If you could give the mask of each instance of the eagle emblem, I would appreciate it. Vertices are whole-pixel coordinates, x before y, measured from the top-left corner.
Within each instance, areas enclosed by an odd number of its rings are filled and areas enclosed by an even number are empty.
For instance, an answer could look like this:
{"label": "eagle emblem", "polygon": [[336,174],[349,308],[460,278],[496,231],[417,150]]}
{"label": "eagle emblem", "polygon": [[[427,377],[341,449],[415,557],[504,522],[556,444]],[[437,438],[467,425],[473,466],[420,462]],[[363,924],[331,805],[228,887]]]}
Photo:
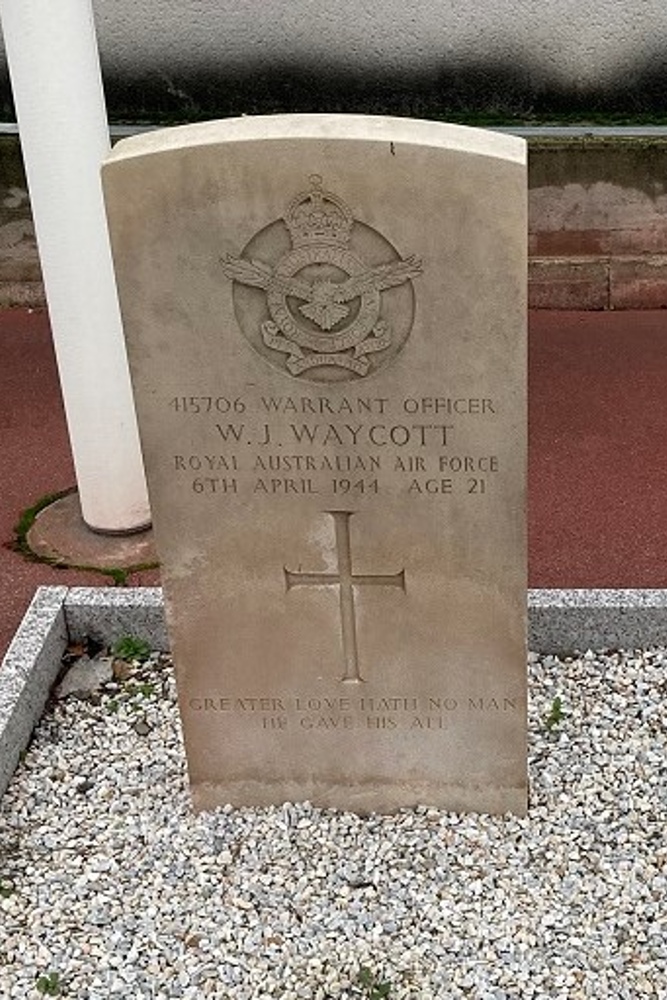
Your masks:
{"label": "eagle emblem", "polygon": [[352,244],[353,217],[349,208],[338,196],[322,189],[322,177],[311,175],[309,191],[298,194],[288,206],[282,221],[288,230],[291,248],[271,263],[253,256],[226,255],[221,261],[224,274],[234,282],[265,292],[268,315],[260,324],[262,345],[283,358],[283,364],[293,377],[317,370],[345,369],[352,376],[366,376],[373,370],[372,359],[395,347],[393,327],[383,313],[383,292],[412,281],[422,272],[422,261],[414,255],[403,259],[384,241],[394,259],[368,264]]}

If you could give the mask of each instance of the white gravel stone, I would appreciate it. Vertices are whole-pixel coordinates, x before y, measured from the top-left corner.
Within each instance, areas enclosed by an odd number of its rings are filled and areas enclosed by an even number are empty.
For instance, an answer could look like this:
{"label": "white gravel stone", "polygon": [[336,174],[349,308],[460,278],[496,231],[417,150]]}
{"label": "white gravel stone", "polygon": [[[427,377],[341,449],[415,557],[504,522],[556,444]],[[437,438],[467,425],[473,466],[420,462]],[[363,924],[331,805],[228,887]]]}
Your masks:
{"label": "white gravel stone", "polygon": [[113,676],[113,657],[98,657],[91,659],[87,656],[83,656],[71,666],[57,687],[55,693],[56,697],[60,699],[67,697],[73,694],[84,696],[97,690],[103,683],[111,680]]}
{"label": "white gravel stone", "polygon": [[[15,1000],[39,998],[38,977],[58,972],[63,998],[189,998],[341,1000],[369,996],[357,978],[363,967],[390,985],[390,1000],[473,997],[477,1000],[553,1000],[577,998],[667,998],[667,650],[586,653],[578,657],[530,656],[530,811],[526,818],[449,814],[427,807],[367,818],[290,803],[271,809],[225,808],[195,816],[190,810],[173,678],[167,659],[134,666],[130,679],[88,699],[64,698],[45,717],[0,807],[0,997]],[[563,718],[554,721],[556,697],[560,699]]]}

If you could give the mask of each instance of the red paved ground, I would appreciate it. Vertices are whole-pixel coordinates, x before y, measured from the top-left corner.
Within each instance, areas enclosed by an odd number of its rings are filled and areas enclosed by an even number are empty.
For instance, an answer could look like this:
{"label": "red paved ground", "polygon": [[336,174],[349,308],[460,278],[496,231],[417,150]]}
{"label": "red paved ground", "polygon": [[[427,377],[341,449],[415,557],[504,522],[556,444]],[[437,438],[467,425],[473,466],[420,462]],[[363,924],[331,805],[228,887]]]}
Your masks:
{"label": "red paved ground", "polygon": [[531,587],[663,588],[667,586],[667,311],[633,312],[536,312],[531,316],[529,382],[529,576]]}
{"label": "red paved ground", "polygon": [[[667,578],[667,311],[608,313],[534,312],[530,318],[529,580],[532,587],[666,587]],[[108,579],[95,573],[56,569],[26,560],[10,548],[14,526],[21,512],[44,495],[73,486],[74,479],[46,313],[13,310],[0,312],[0,652],[1,656],[38,584],[108,585]],[[156,582],[155,574],[139,574],[129,580],[134,585]],[[110,391],[100,374],[100,392]]]}
{"label": "red paved ground", "polygon": [[[14,527],[21,513],[45,495],[72,487],[75,482],[47,316],[45,311],[0,310],[0,654],[1,658],[38,585],[109,585],[109,578],[97,573],[57,569],[42,563],[30,562],[11,548]],[[157,582],[157,573],[130,576],[129,582],[134,585]],[[100,392],[111,391],[100,376]]]}

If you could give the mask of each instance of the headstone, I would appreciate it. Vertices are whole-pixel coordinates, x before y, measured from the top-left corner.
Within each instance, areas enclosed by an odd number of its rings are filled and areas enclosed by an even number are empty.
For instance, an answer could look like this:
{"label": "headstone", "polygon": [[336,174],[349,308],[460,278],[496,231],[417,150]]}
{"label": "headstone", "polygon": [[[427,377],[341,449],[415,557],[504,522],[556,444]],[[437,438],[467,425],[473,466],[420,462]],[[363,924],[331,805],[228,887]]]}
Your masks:
{"label": "headstone", "polygon": [[512,137],[437,123],[355,116],[280,116],[223,121],[166,130],[120,142],[102,171],[167,609],[194,805],[265,805],[294,799],[363,812],[426,804],[457,810],[524,812],[526,804],[525,699],[525,143]]}

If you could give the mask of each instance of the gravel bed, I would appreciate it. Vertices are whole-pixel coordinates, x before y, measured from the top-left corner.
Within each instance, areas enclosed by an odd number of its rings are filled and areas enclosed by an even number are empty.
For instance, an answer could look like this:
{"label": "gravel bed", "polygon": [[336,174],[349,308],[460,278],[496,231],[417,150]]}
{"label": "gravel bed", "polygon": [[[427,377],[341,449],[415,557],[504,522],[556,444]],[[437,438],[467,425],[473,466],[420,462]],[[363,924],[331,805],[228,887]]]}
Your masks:
{"label": "gravel bed", "polygon": [[667,649],[586,654],[571,658],[530,656],[530,813],[525,819],[453,814],[425,808],[365,818],[288,803],[273,809],[222,809],[195,817],[189,809],[184,761],[171,666],[164,657],[133,665],[122,683],[84,701],[70,695],[50,708],[0,807],[0,997],[21,1000],[57,995],[87,1000],[214,997],[234,1000],[356,998],[476,998],[480,1000],[578,998],[667,998]]}

